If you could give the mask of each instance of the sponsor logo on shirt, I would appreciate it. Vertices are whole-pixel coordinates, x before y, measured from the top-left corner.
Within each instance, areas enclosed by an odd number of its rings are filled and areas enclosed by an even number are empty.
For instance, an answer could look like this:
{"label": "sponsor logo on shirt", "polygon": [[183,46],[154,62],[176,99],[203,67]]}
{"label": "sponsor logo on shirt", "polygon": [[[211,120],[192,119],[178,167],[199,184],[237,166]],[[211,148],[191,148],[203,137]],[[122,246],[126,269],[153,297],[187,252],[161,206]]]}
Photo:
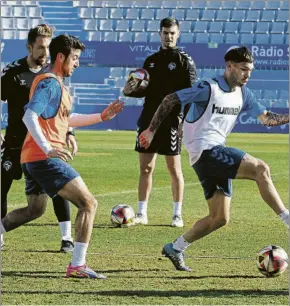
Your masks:
{"label": "sponsor logo on shirt", "polygon": [[241,107],[221,107],[217,106],[214,104],[213,103],[212,109],[212,113],[227,115],[238,115],[240,113]]}
{"label": "sponsor logo on shirt", "polygon": [[5,161],[3,164],[3,168],[8,172],[12,167],[12,162],[10,161]]}
{"label": "sponsor logo on shirt", "polygon": [[176,68],[176,64],[173,62],[171,62],[171,64],[170,62],[168,66],[169,70],[174,70]]}

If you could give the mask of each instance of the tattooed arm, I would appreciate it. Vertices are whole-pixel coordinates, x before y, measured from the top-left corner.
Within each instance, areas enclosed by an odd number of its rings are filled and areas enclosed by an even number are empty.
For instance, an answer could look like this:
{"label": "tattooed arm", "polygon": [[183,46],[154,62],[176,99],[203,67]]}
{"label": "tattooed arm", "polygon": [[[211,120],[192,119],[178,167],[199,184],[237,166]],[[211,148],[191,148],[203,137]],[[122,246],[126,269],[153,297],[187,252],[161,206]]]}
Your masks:
{"label": "tattooed arm", "polygon": [[178,98],[177,94],[173,93],[174,94],[170,94],[165,97],[155,113],[155,115],[153,117],[149,126],[149,130],[154,134],[155,134],[157,130],[163,121],[168,115],[172,110],[174,106],[180,103],[180,101]]}
{"label": "tattooed arm", "polygon": [[277,126],[289,123],[289,114],[277,114],[270,111],[267,111],[258,117],[261,122],[264,126],[268,126],[270,127]]}
{"label": "tattooed arm", "polygon": [[140,143],[143,147],[147,149],[150,145],[153,139],[154,135],[163,121],[171,111],[175,105],[179,104],[181,102],[178,97],[176,93],[172,93],[174,94],[170,94],[165,97],[155,113],[148,128],[140,134],[139,139]]}

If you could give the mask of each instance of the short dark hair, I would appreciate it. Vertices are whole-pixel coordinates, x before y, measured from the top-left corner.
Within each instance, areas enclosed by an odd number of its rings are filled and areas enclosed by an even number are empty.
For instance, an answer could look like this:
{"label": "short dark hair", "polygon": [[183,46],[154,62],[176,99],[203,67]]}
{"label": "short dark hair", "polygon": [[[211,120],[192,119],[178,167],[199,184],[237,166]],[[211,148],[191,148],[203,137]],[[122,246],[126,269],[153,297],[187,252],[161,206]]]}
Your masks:
{"label": "short dark hair", "polygon": [[42,36],[50,38],[53,36],[54,29],[55,28],[46,24],[40,24],[35,27],[30,29],[28,34],[27,43],[27,44],[32,46],[35,42],[38,36]]}
{"label": "short dark hair", "polygon": [[51,60],[52,65],[55,61],[58,53],[60,53],[64,54],[66,59],[71,53],[72,49],[78,49],[82,51],[85,49],[85,45],[77,38],[74,36],[66,34],[63,34],[53,38],[50,44],[49,49]]}
{"label": "short dark hair", "polygon": [[167,17],[163,19],[160,22],[160,31],[161,31],[163,27],[167,28],[177,25],[178,29],[179,28],[179,24],[178,20],[174,18]]}
{"label": "short dark hair", "polygon": [[225,61],[225,62],[230,61],[237,63],[243,62],[252,63],[254,62],[254,59],[252,54],[250,50],[244,46],[241,47],[232,49],[227,52],[224,57]]}

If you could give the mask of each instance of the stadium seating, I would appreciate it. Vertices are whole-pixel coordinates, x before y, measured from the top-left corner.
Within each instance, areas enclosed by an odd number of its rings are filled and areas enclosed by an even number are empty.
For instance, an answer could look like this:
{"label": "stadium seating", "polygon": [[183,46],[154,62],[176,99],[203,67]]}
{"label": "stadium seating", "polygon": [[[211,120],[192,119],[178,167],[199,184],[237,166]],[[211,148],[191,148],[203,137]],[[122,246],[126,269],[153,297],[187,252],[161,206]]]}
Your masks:
{"label": "stadium seating", "polygon": [[258,44],[268,44],[269,42],[269,35],[267,34],[258,34],[256,35],[256,39],[255,43]]}
{"label": "stadium seating", "polygon": [[208,29],[208,22],[204,21],[196,21],[194,28],[194,32],[199,32],[206,33]]}
{"label": "stadium seating", "polygon": [[211,22],[210,21],[209,28],[208,32],[211,33],[222,33],[223,31],[223,22],[215,21]]}
{"label": "stadium seating", "polygon": [[232,1],[231,0],[227,1],[223,1],[222,9],[227,10],[235,10],[236,8],[236,1]]}
{"label": "stadium seating", "polygon": [[224,35],[221,33],[211,33],[209,39],[210,42],[213,43],[224,43]]}
{"label": "stadium seating", "polygon": [[192,30],[192,22],[190,21],[182,21],[179,23],[180,29],[180,31],[183,32],[191,32]]}
{"label": "stadium seating", "polygon": [[237,34],[231,33],[227,33],[229,34],[225,34],[225,43],[230,44],[238,44],[239,42],[239,36]]}
{"label": "stadium seating", "polygon": [[[194,38],[194,37],[193,33],[183,33],[180,38],[180,43],[192,43]],[[160,38],[159,39],[160,41]]]}
{"label": "stadium seating", "polygon": [[223,1],[216,0],[214,1],[207,1],[207,6],[206,4],[207,9],[212,9],[219,10],[221,9],[223,5]]}
{"label": "stadium seating", "polygon": [[158,42],[159,44],[160,40],[160,37],[158,33],[154,32],[150,33],[149,34],[149,42]]}
{"label": "stadium seating", "polygon": [[195,42],[198,43],[208,43],[209,39],[209,34],[205,33],[198,33],[196,34],[196,38]]}
{"label": "stadium seating", "polygon": [[118,20],[117,19],[116,24],[115,30],[118,31],[129,31],[129,21],[127,20]]}
{"label": "stadium seating", "polygon": [[243,22],[241,25],[239,32],[240,33],[253,33],[254,29],[254,23],[252,22]]}
{"label": "stadium seating", "polygon": [[156,12],[156,19],[159,20],[163,19],[169,16],[170,15],[169,13],[169,9],[157,9]]}
{"label": "stadium seating", "polygon": [[255,33],[265,33],[265,34],[269,33],[270,23],[268,22],[258,22],[256,26],[256,27]]}
{"label": "stadium seating", "polygon": [[153,32],[157,32],[159,29],[160,21],[156,20],[149,20],[147,26],[147,31]]}
{"label": "stadium seating", "polygon": [[285,31],[285,23],[283,22],[276,22],[272,23],[272,30],[271,28],[270,33],[279,33],[283,34]]}
{"label": "stadium seating", "polygon": [[196,21],[200,19],[199,12],[198,10],[187,10],[185,20],[187,20]]}
{"label": "stadium seating", "polygon": [[279,44],[283,44],[284,42],[284,37],[280,34],[271,34],[270,37],[270,44],[275,44],[273,45]]}
{"label": "stadium seating", "polygon": [[[176,9],[177,5],[176,6],[176,1],[172,0],[163,0],[161,6],[161,7],[166,8],[172,9]],[[156,1],[153,1],[155,4],[156,6]]]}
{"label": "stadium seating", "polygon": [[185,18],[185,10],[183,9],[172,9],[171,13],[171,17],[175,18],[180,21],[184,20]]}
{"label": "stadium seating", "polygon": [[[288,31],[289,23],[289,1],[267,0],[239,0],[235,1],[227,0],[142,0],[97,0],[93,1],[82,0],[78,1],[57,2],[53,1],[49,7],[46,1],[43,7],[39,1],[1,1],[1,39],[27,39],[28,29],[44,22],[48,22],[55,25],[57,29],[56,34],[64,32],[71,33],[88,41],[153,42],[160,43],[160,38],[158,33],[160,21],[163,17],[171,16],[180,20],[180,29],[182,33],[179,39],[179,44],[194,43],[209,43],[218,44],[225,43],[233,45],[238,44],[268,44],[277,45],[289,43]],[[253,77],[249,83],[255,90],[255,96],[267,105],[273,104],[272,100],[276,99],[275,105],[280,107],[289,105],[288,91],[283,87],[286,81],[282,85],[275,81],[279,72],[262,71],[258,78]],[[109,71],[110,75],[107,81],[119,88],[123,87],[125,81],[124,68],[116,67],[116,70]],[[201,75],[208,76],[217,73],[216,69],[200,69]],[[88,103],[89,96],[80,96],[80,103]],[[133,104],[136,99],[128,99],[128,104]],[[277,79],[286,80],[285,76]],[[266,77],[271,79],[262,81]],[[94,101],[98,101],[95,96]]]}
{"label": "stadium seating", "polygon": [[217,11],[216,19],[214,20],[219,21],[229,21],[230,19],[230,17],[231,11],[227,10],[221,10]]}
{"label": "stadium seating", "polygon": [[13,10],[11,6],[1,6],[1,17],[13,17]]}
{"label": "stadium seating", "polygon": [[247,13],[245,21],[247,21],[258,22],[260,19],[260,11],[256,10],[250,10],[248,11],[247,12]]}
{"label": "stadium seating", "polygon": [[238,33],[238,31],[239,23],[237,22],[226,22],[225,24],[224,33]]}

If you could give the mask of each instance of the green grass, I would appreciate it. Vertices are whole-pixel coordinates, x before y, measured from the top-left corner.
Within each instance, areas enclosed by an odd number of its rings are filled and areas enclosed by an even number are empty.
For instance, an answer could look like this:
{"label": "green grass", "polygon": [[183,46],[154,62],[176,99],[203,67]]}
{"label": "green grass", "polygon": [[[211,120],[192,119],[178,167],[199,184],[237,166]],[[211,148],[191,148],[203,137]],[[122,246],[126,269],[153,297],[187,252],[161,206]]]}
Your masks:
{"label": "green grass", "polygon": [[[185,181],[184,208],[185,229],[170,228],[172,210],[169,177],[163,157],[159,157],[154,175],[153,188],[149,204],[149,225],[126,228],[111,228],[110,223],[110,208],[119,203],[126,203],[136,209],[138,173],[138,155],[134,150],[135,132],[94,132],[78,131],[77,136],[79,144],[79,154],[71,164],[81,173],[91,192],[98,198],[99,206],[92,238],[87,257],[89,265],[108,276],[107,281],[77,280],[64,278],[65,268],[70,260],[71,255],[58,253],[60,242],[59,228],[50,202],[47,213],[39,219],[11,232],[6,234],[6,245],[2,255],[2,304],[45,305],[49,304],[86,305],[126,305],[130,304],[147,305],[175,304],[200,305],[253,305],[278,304],[288,305],[288,271],[278,278],[265,278],[255,267],[255,255],[258,250],[268,244],[276,244],[288,250],[287,230],[280,220],[261,199],[254,181],[234,181],[234,194],[232,202],[230,225],[225,227],[192,245],[187,252],[187,264],[194,269],[191,273],[175,271],[169,260],[161,257],[161,247],[176,238],[192,225],[195,221],[207,214],[207,208],[202,189],[194,172],[189,166],[187,154],[184,149],[182,156]],[[273,179],[283,201],[288,204],[288,135],[233,134],[229,137],[228,145],[237,147],[265,161],[270,165]],[[24,180],[14,183],[9,196],[9,209],[24,206],[26,201],[24,193]],[[72,221],[75,217],[76,209],[72,206]]]}

